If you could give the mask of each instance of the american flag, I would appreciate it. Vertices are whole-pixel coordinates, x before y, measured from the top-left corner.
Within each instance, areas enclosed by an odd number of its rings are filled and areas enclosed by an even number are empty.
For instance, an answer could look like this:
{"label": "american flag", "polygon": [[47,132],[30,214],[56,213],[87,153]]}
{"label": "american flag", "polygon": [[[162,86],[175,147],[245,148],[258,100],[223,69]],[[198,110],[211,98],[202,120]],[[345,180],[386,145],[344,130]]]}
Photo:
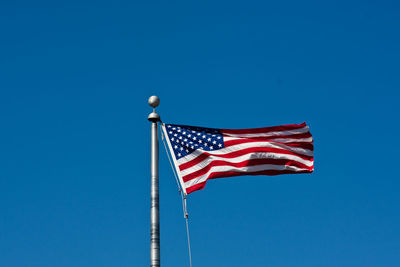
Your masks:
{"label": "american flag", "polygon": [[248,129],[219,129],[170,124],[163,124],[162,128],[168,144],[183,191],[187,194],[204,188],[207,181],[211,179],[244,175],[273,175],[297,173],[312,173],[314,168],[313,149],[313,139],[308,126],[304,123],[298,124]]}

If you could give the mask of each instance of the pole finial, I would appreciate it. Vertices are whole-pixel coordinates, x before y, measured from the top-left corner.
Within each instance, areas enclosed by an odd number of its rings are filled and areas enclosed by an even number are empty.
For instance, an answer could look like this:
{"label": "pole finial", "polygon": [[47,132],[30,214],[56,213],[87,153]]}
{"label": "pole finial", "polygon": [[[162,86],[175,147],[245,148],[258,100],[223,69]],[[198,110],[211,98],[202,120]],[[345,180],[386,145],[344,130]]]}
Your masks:
{"label": "pole finial", "polygon": [[151,107],[153,107],[153,112],[148,115],[148,120],[153,122],[157,122],[160,121],[160,116],[156,113],[155,108],[160,104],[160,100],[157,96],[153,95],[154,96],[149,97],[148,102]]}
{"label": "pole finial", "polygon": [[158,96],[152,95],[154,96],[149,97],[148,102],[151,107],[155,108],[160,104],[160,100]]}

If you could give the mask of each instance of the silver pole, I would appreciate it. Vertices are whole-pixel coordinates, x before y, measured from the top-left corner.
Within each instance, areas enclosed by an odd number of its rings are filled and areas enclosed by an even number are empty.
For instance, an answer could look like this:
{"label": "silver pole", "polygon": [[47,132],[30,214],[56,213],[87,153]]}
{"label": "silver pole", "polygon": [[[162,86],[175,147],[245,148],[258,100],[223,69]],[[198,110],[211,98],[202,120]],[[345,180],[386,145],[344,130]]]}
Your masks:
{"label": "silver pole", "polygon": [[153,107],[153,112],[149,114],[148,119],[151,123],[151,231],[150,264],[151,267],[160,267],[160,234],[159,211],[159,168],[158,164],[159,158],[158,121],[160,121],[160,116],[156,113],[155,108],[159,105],[160,101],[157,96],[151,96],[148,101],[149,105]]}

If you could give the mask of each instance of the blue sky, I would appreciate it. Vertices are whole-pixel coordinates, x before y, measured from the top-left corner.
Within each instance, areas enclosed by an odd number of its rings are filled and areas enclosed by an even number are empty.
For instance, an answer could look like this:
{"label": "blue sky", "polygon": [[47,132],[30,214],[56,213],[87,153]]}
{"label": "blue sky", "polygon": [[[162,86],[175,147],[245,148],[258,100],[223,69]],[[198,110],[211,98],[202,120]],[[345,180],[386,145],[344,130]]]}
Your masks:
{"label": "blue sky", "polygon": [[[247,128],[306,122],[310,125],[315,145],[315,173],[308,175],[248,176],[210,181],[205,189],[189,195],[189,205],[193,258],[193,266],[276,266],[326,266],[400,266],[400,228],[398,157],[400,66],[400,6],[397,1],[133,1],[1,1],[0,8],[0,241],[0,267],[60,267],[149,266],[150,172],[150,131],[148,97],[156,93],[162,100],[158,111],[165,122],[219,128]],[[162,266],[188,266],[185,226],[176,185],[164,149],[160,147],[160,185]]]}

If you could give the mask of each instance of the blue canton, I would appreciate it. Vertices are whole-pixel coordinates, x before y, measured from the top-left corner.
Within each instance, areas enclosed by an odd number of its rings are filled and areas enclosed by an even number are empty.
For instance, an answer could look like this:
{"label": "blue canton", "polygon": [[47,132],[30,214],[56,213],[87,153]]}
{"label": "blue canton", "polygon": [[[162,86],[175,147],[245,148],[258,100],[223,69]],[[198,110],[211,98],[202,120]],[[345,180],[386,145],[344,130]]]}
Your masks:
{"label": "blue canton", "polygon": [[201,149],[205,151],[211,151],[220,149],[224,147],[223,136],[219,129],[197,127],[180,125],[165,124],[166,129],[172,148],[177,160],[191,153],[197,149]]}

